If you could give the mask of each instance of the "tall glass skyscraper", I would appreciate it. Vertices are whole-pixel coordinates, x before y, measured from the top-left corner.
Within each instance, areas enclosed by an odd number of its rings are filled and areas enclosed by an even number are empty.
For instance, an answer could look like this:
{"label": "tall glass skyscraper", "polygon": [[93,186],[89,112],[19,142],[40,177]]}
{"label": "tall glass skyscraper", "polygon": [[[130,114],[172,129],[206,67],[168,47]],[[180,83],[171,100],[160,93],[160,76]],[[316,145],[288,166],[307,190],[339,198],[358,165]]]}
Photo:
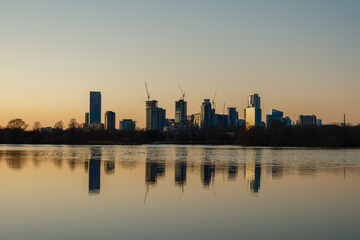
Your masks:
{"label": "tall glass skyscraper", "polygon": [[179,124],[180,125],[186,125],[187,117],[187,102],[182,99],[179,99],[181,100],[175,102],[175,123]]}
{"label": "tall glass skyscraper", "polygon": [[245,114],[246,124],[246,128],[248,129],[255,126],[261,126],[262,124],[262,117],[260,103],[260,99],[259,95],[255,93],[256,94],[249,95],[248,107],[246,109]]}
{"label": "tall glass skyscraper", "polygon": [[101,92],[97,92],[91,91],[90,94],[90,124],[95,123],[100,124],[101,122]]}

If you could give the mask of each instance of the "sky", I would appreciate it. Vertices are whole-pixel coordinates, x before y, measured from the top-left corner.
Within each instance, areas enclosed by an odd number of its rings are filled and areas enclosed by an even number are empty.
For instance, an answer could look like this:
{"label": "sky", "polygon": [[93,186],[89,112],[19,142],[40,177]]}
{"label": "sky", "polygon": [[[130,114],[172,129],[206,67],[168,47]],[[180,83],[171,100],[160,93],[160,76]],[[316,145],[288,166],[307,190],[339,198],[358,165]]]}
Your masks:
{"label": "sky", "polygon": [[264,121],[271,108],[282,111],[294,121],[301,114],[315,114],[326,124],[342,122],[344,112],[350,124],[360,124],[360,26],[360,1],[307,0],[301,1],[286,0],[280,1],[216,1],[210,0],[156,1],[120,1],[64,0],[60,1],[46,0],[0,0],[0,126],[5,126],[10,119],[21,118],[32,127],[34,121],[40,121],[43,126],[53,126],[56,121],[62,120],[66,125],[72,117],[84,123],[84,114],[89,111],[89,91],[102,91],[102,122],[106,111],[116,111],[116,119],[131,118],[137,121],[137,126],[145,127],[145,103],[147,99],[144,82],[148,83],[151,99],[159,101],[159,106],[167,109],[167,118],[174,118],[175,101],[181,97],[179,82],[185,93],[185,99],[188,103],[188,114],[199,112],[202,101],[206,98],[212,99],[216,90],[216,112],[222,114],[229,107],[237,107],[241,119],[250,93],[260,93]]}

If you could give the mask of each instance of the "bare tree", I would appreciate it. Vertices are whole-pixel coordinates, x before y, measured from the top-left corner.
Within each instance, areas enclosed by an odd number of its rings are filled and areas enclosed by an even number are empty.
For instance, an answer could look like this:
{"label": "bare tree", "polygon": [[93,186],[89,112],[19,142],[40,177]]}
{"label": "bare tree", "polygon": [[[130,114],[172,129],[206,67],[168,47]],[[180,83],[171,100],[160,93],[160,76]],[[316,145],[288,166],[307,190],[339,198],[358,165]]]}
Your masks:
{"label": "bare tree", "polygon": [[9,129],[16,130],[14,129],[19,130],[24,130],[29,126],[21,119],[13,119],[8,122],[7,127]]}
{"label": "bare tree", "polygon": [[69,122],[68,127],[70,129],[74,129],[79,127],[79,123],[75,120],[77,119],[72,118]]}
{"label": "bare tree", "polygon": [[40,122],[39,121],[35,121],[33,127],[33,131],[41,131],[42,126]]}
{"label": "bare tree", "polygon": [[56,122],[54,126],[55,129],[58,129],[63,130],[64,126],[63,121],[61,120],[57,122]]}

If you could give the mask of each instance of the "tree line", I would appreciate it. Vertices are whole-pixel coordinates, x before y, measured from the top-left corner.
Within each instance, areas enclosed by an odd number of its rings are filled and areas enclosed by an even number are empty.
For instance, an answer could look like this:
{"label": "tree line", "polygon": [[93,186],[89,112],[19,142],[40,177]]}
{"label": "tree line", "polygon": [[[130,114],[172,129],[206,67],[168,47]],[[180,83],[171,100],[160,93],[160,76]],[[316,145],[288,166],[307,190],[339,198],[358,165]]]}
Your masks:
{"label": "tree line", "polygon": [[122,131],[116,130],[111,132],[104,130],[99,130],[88,128],[82,124],[79,124],[75,119],[71,119],[65,129],[65,124],[61,121],[56,122],[53,128],[42,128],[41,123],[36,121],[28,131],[29,126],[21,119],[14,119],[8,122],[6,128],[0,128],[0,144],[142,144],[161,143],[184,144],[229,144],[246,146],[301,147],[320,147],[333,148],[360,147],[360,127],[348,126],[327,125],[321,126],[297,126],[285,127],[279,122],[274,121],[270,128],[258,127],[254,127],[248,130],[243,126],[232,128],[211,127],[204,129],[199,129],[194,127],[190,127],[181,131],[171,131],[167,132],[138,130],[134,131]]}

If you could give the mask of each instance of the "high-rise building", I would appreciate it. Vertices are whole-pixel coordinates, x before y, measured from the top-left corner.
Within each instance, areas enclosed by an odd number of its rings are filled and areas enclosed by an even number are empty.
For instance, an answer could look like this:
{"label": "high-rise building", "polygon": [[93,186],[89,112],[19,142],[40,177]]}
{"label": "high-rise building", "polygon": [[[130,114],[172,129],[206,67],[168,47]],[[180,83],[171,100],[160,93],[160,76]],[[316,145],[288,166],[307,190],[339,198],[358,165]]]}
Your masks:
{"label": "high-rise building", "polygon": [[161,130],[161,132],[166,125],[166,110],[157,106],[158,102],[155,100],[151,101],[146,101],[146,130]]}
{"label": "high-rise building", "polygon": [[85,126],[89,126],[90,122],[90,116],[88,112],[86,113],[85,114]]}
{"label": "high-rise building", "polygon": [[266,115],[266,124],[267,128],[270,128],[273,121],[277,121],[281,122],[283,117],[283,112],[279,111],[280,110],[271,109],[269,115]]}
{"label": "high-rise building", "polygon": [[175,124],[180,125],[186,125],[187,119],[187,102],[182,99],[178,100],[180,101],[175,101]]}
{"label": "high-rise building", "polygon": [[235,107],[228,107],[228,119],[227,123],[228,127],[236,127],[238,119],[238,112],[237,112]]}
{"label": "high-rise building", "polygon": [[114,131],[115,129],[115,113],[111,111],[106,111],[105,116],[105,129],[110,132]]}
{"label": "high-rise building", "polygon": [[90,94],[90,124],[96,123],[99,124],[101,123],[101,92],[97,92],[91,91]]}
{"label": "high-rise building", "polygon": [[155,100],[151,101],[146,101],[146,129],[149,130],[157,130],[158,128],[158,109],[157,104],[159,103]]}
{"label": "high-rise building", "polygon": [[210,100],[208,99],[204,99],[204,102],[202,103],[200,117],[200,126],[201,128],[205,128],[211,126],[213,123],[213,112],[211,106]]}
{"label": "high-rise building", "polygon": [[123,131],[135,131],[136,122],[131,119],[124,119],[120,121],[120,130]]}
{"label": "high-rise building", "polygon": [[300,115],[298,118],[297,125],[304,126],[316,125],[317,124],[317,120],[315,115]]}
{"label": "high-rise building", "polygon": [[164,127],[167,125],[166,122],[166,110],[162,108],[158,108],[158,125],[157,129],[161,131],[163,131]]}
{"label": "high-rise building", "polygon": [[262,119],[261,115],[262,115],[261,111],[260,98],[258,94],[251,94],[253,95],[249,95],[249,97],[248,106],[245,111],[246,127],[248,129],[255,126],[262,126]]}
{"label": "high-rise building", "polygon": [[260,105],[260,98],[258,94],[254,93],[255,94],[249,95],[248,104],[248,108],[254,107],[257,108],[261,108]]}

